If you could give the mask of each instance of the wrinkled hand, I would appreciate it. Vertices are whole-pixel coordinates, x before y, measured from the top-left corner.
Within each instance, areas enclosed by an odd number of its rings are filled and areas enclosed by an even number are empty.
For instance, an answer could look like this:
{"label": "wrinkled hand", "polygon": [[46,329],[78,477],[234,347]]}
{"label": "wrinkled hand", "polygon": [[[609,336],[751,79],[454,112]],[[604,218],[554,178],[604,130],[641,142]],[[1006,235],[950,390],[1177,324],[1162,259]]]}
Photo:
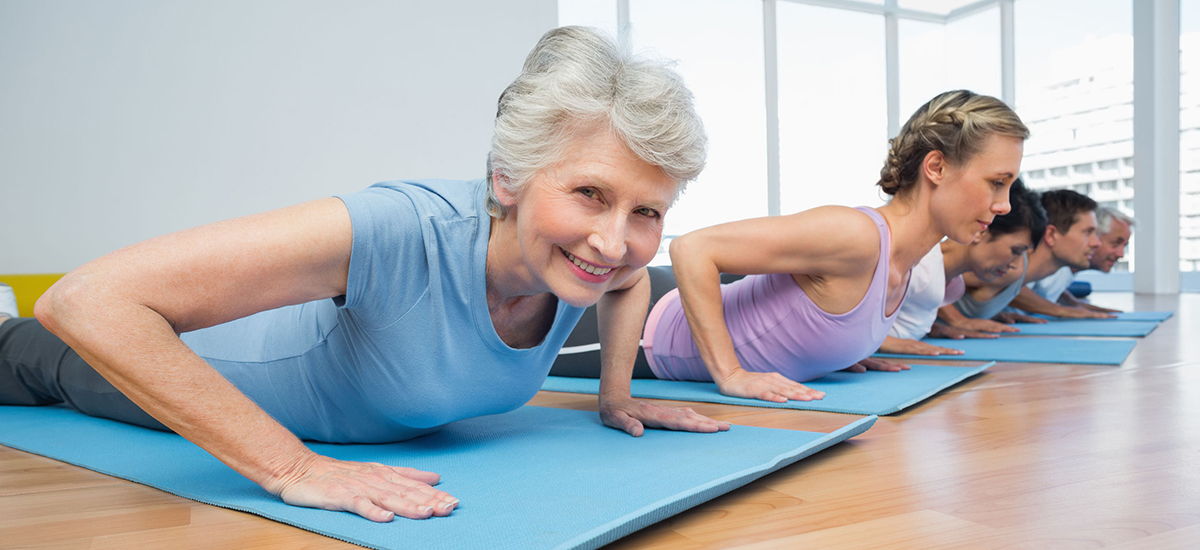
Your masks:
{"label": "wrinkled hand", "polygon": [[717,384],[721,393],[725,395],[782,403],[791,400],[807,401],[824,398],[824,392],[816,391],[789,379],[778,373],[764,373],[750,372],[743,369],[739,369]]}
{"label": "wrinkled hand", "polygon": [[281,497],[289,505],[355,513],[374,522],[390,522],[396,515],[413,519],[424,519],[433,516],[449,516],[459,501],[446,493],[431,487],[441,481],[438,474],[402,467],[392,467],[381,464],[342,461],[315,454],[308,456],[275,486],[265,488]]}
{"label": "wrinkled hand", "polygon": [[1091,311],[1083,308],[1067,307],[1056,317],[1065,318],[1100,319],[1113,319],[1117,316],[1110,313],[1096,311]]}
{"label": "wrinkled hand", "polygon": [[715,420],[699,414],[689,407],[672,408],[625,396],[603,396],[600,401],[600,416],[603,423],[607,426],[624,431],[635,437],[641,437],[645,427],[706,433],[725,431],[731,427],[729,423]]}
{"label": "wrinkled hand", "polygon": [[[908,355],[926,355],[930,356],[949,355],[962,355],[963,351],[955,349],[942,347],[911,339],[889,338],[880,349],[881,352],[888,353]],[[934,336],[933,331],[930,336]]]}
{"label": "wrinkled hand", "polygon": [[[901,363],[880,359],[867,358],[843,370],[856,373],[862,373],[868,370],[890,372],[897,372],[905,370],[910,370],[911,366]],[[953,350],[961,354],[962,352],[957,350]]]}
{"label": "wrinkled hand", "polygon": [[[1018,332],[1021,330],[1004,323],[986,319],[967,319],[949,327],[967,331],[970,333],[989,333]],[[965,337],[974,338],[991,337],[995,337],[996,335],[985,336],[964,334]],[[944,327],[947,325],[935,324],[934,327]]]}
{"label": "wrinkled hand", "polygon": [[1007,324],[1018,323],[1030,323],[1041,324],[1049,322],[1045,319],[1033,316],[1011,312],[1003,312],[996,315],[993,319],[998,322]]}

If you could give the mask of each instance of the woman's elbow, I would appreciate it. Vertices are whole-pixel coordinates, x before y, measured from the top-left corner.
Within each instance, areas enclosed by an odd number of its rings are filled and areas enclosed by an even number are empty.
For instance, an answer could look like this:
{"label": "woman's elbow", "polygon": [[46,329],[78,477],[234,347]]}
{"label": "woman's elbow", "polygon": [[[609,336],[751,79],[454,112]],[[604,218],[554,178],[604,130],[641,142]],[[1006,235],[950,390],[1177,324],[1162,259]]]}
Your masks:
{"label": "woman's elbow", "polygon": [[668,250],[672,265],[676,265],[684,263],[695,258],[697,251],[694,233],[688,233],[672,240],[669,245]]}
{"label": "woman's elbow", "polygon": [[81,281],[81,277],[68,274],[54,284],[34,303],[34,316],[46,329],[55,334],[60,334],[69,312],[80,310],[82,301],[85,295],[86,284]]}

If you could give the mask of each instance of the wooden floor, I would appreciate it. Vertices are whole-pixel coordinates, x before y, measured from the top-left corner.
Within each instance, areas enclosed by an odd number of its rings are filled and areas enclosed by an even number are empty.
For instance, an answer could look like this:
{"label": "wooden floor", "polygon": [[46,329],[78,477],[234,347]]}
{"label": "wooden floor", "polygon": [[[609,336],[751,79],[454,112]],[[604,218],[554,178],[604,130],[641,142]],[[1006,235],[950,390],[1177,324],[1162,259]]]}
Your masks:
{"label": "wooden floor", "polygon": [[[900,414],[882,418],[869,432],[611,545],[621,549],[810,548],[1137,549],[1200,548],[1200,294],[1160,297],[1110,294],[1097,297],[1097,303],[1138,310],[1175,309],[1177,314],[1140,342],[1122,367],[1027,364],[1004,364]],[[0,548],[356,548],[350,545],[257,517],[191,502],[159,491],[0,446]],[[829,432],[852,418],[844,415],[696,404],[700,412],[735,424]],[[532,404],[595,411],[594,397],[542,392]]]}

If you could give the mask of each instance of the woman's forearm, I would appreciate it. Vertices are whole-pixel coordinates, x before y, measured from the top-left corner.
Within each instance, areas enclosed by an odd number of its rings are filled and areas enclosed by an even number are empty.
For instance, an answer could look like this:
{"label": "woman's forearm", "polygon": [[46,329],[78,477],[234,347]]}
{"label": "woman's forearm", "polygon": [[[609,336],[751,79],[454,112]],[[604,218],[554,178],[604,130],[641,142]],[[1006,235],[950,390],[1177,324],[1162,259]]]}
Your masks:
{"label": "woman's forearm", "polygon": [[629,397],[632,373],[642,331],[646,319],[651,293],[649,278],[644,268],[633,276],[634,280],[628,288],[608,292],[597,302],[597,318],[601,355],[601,369],[600,392],[601,398],[610,393],[622,397]]}
{"label": "woman's forearm", "polygon": [[1069,313],[1069,309],[1064,306],[1053,303],[1039,295],[1031,289],[1027,287],[1022,287],[1010,304],[1013,307],[1027,312],[1055,316],[1062,316],[1066,313]]}
{"label": "woman's forearm", "polygon": [[670,248],[672,263],[683,308],[692,334],[702,359],[714,381],[719,385],[730,376],[742,369],[724,316],[719,267],[686,235],[672,241]]}
{"label": "woman's forearm", "polygon": [[948,325],[956,327],[960,327],[970,319],[960,312],[957,307],[952,304],[938,308],[937,317]]}
{"label": "woman's forearm", "polygon": [[147,413],[251,480],[277,495],[289,476],[314,456],[298,439],[236,388],[181,341],[168,321],[150,308],[85,289],[88,284],[76,278],[66,278],[37,303],[36,315],[40,321],[79,353],[81,357]]}

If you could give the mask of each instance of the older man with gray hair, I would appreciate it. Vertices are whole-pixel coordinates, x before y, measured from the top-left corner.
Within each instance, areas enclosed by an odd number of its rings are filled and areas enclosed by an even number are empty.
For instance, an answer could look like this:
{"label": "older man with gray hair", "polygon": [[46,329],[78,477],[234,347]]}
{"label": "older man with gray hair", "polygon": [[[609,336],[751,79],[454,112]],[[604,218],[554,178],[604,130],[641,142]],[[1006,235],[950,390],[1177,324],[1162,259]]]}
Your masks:
{"label": "older man with gray hair", "polygon": [[[1115,208],[1109,207],[1101,207],[1096,209],[1097,225],[1097,234],[1101,244],[1095,250],[1091,256],[1088,269],[1109,273],[1117,261],[1124,257],[1136,220]],[[1092,305],[1077,298],[1069,292],[1063,292],[1058,299],[1058,303],[1063,305],[1105,312],[1119,312],[1114,310]],[[1073,273],[1083,270],[1072,269]]]}
{"label": "older man with gray hair", "polygon": [[1114,208],[1106,207],[1099,207],[1096,212],[1098,225],[1097,230],[1101,244],[1094,252],[1090,262],[1090,269],[1098,270],[1106,273],[1110,272],[1117,261],[1124,257],[1125,251],[1131,238],[1133,228],[1136,224],[1135,219]]}

